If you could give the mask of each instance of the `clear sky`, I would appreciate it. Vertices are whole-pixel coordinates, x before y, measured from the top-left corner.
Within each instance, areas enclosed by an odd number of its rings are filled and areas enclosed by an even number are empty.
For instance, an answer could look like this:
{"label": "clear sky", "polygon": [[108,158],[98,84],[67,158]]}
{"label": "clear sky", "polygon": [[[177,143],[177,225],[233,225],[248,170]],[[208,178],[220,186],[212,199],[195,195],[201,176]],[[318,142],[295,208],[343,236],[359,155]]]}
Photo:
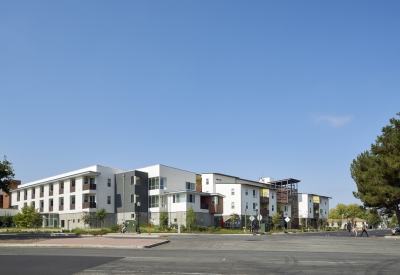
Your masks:
{"label": "clear sky", "polygon": [[357,188],[350,175],[350,164],[357,155],[370,147],[381,130],[400,109],[400,1],[234,1],[0,1],[0,86],[1,120],[0,155],[6,155],[15,168],[16,178],[24,183],[97,164],[129,170],[159,163],[199,173],[216,172],[253,180],[263,177],[300,179],[299,192],[333,196],[331,204],[360,202],[351,195]]}

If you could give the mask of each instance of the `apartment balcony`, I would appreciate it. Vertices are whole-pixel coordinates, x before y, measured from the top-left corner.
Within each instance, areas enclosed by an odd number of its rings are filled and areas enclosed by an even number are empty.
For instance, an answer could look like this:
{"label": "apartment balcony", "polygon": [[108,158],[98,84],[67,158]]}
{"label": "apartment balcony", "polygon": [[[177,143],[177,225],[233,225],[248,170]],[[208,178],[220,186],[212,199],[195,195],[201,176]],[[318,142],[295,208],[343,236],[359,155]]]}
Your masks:
{"label": "apartment balcony", "polygon": [[32,194],[31,197],[31,199],[35,199],[35,194]]}
{"label": "apartment balcony", "polygon": [[20,197],[17,197],[17,201],[20,201]]}
{"label": "apartment balcony", "polygon": [[319,203],[313,203],[313,208],[315,209],[319,209]]}
{"label": "apartment balcony", "polygon": [[62,194],[64,194],[64,188],[60,188],[59,191],[60,196]]}
{"label": "apartment balcony", "polygon": [[64,206],[63,205],[59,205],[59,211],[63,211],[64,210]]}
{"label": "apartment balcony", "polygon": [[83,209],[88,208],[96,208],[96,202],[83,202],[82,207]]}
{"label": "apartment balcony", "polygon": [[200,209],[209,209],[209,205],[206,203],[201,203],[200,205]]}
{"label": "apartment balcony", "polygon": [[319,219],[319,213],[314,213],[314,219]]}
{"label": "apartment balcony", "polygon": [[53,206],[49,206],[49,212],[53,212]]}
{"label": "apartment balcony", "polygon": [[44,208],[42,207],[40,207],[39,210],[39,212],[44,212]]}
{"label": "apartment balcony", "polygon": [[260,203],[263,204],[269,204],[269,197],[261,196],[260,197]]}
{"label": "apartment balcony", "polygon": [[83,190],[82,188],[83,192],[85,190],[96,190],[96,184],[83,184]]}
{"label": "apartment balcony", "polygon": [[75,204],[70,204],[70,210],[75,210]]}
{"label": "apartment balcony", "polygon": [[75,192],[75,188],[77,188],[75,186],[71,186],[70,188],[70,192]]}
{"label": "apartment balcony", "polygon": [[50,191],[49,192],[49,196],[53,196],[53,190],[52,190]]}
{"label": "apartment balcony", "polygon": [[40,198],[44,197],[44,192],[40,192]]}
{"label": "apartment balcony", "polygon": [[27,200],[27,195],[25,195],[24,198],[24,200]]}

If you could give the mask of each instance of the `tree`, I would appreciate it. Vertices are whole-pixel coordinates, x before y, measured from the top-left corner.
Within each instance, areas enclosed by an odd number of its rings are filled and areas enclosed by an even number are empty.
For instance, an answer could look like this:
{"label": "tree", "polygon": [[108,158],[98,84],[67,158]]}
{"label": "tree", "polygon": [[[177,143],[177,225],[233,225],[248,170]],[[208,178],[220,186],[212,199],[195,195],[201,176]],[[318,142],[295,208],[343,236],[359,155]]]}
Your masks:
{"label": "tree", "polygon": [[281,215],[278,213],[277,213],[273,215],[272,218],[272,222],[274,226],[275,231],[280,224]]}
{"label": "tree", "polygon": [[32,227],[36,228],[36,231],[43,223],[43,216],[35,209],[33,205],[29,205],[31,206],[24,206],[21,210],[21,212],[14,216],[13,219],[15,225],[19,227]]}
{"label": "tree", "polygon": [[230,221],[231,229],[234,229],[234,226],[236,221],[237,215],[234,213],[233,212],[230,216]]}
{"label": "tree", "polygon": [[164,209],[164,211],[160,213],[160,227],[163,229],[168,226],[168,216],[166,211]]}
{"label": "tree", "polygon": [[104,221],[106,218],[106,210],[103,208],[102,208],[98,210],[95,215],[100,221],[101,223],[101,227],[104,227]]}
{"label": "tree", "polygon": [[[395,213],[400,224],[400,210],[399,206],[400,202],[400,119],[391,118],[390,125],[383,127],[381,135],[377,137],[375,143],[371,145],[371,149],[360,154],[353,161],[350,168],[352,177],[357,186],[357,192],[353,192],[354,196],[362,201],[366,207],[371,207],[384,208]],[[396,114],[400,117],[400,112]]]}
{"label": "tree", "polygon": [[4,158],[2,162],[0,162],[0,190],[2,190],[6,193],[9,193],[9,188],[15,175],[14,172],[12,165],[7,159],[5,155]]}
{"label": "tree", "polygon": [[82,216],[81,218],[84,224],[89,226],[90,227],[92,225],[93,217],[91,214],[92,213],[87,212],[83,212]]}
{"label": "tree", "polygon": [[10,214],[6,214],[5,216],[0,217],[0,220],[2,224],[0,225],[3,227],[10,227],[13,222],[13,218]]}
{"label": "tree", "polygon": [[192,206],[190,206],[190,207],[186,214],[186,224],[189,232],[191,231],[193,232],[195,230],[196,226],[196,214]]}

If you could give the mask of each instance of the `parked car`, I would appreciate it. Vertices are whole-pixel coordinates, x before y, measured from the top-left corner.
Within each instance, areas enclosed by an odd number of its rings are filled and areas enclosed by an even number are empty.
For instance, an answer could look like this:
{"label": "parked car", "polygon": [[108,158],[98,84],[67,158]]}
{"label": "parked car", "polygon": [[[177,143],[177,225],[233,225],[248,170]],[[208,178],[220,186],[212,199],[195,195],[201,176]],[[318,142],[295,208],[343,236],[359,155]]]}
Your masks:
{"label": "parked car", "polygon": [[400,227],[394,227],[396,228],[392,229],[392,235],[396,235],[400,234]]}

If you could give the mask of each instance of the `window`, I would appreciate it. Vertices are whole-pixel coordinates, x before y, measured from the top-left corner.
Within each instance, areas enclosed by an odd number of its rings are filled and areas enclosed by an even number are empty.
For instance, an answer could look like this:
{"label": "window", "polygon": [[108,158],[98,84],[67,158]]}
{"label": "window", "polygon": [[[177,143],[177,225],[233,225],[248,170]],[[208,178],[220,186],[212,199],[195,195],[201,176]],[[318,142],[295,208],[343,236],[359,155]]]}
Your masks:
{"label": "window", "polygon": [[111,204],[111,196],[107,196],[107,204]]}
{"label": "window", "polygon": [[136,180],[135,184],[137,185],[141,185],[141,178],[137,176],[135,176]]}
{"label": "window", "polygon": [[248,209],[248,202],[246,202],[246,204],[245,208]]}
{"label": "window", "polygon": [[60,184],[60,189],[64,189],[64,181],[61,181]]}
{"label": "window", "polygon": [[160,189],[167,189],[167,178],[163,177],[161,177],[160,182]]}
{"label": "window", "polygon": [[90,184],[95,184],[95,178],[90,178]]}
{"label": "window", "polygon": [[214,205],[219,205],[219,201],[218,196],[213,196],[211,199],[211,204]]}
{"label": "window", "polygon": [[195,195],[191,194],[187,194],[187,202],[194,203],[195,203]]}
{"label": "window", "polygon": [[42,199],[40,202],[40,207],[43,208],[44,206],[44,201]]}
{"label": "window", "polygon": [[248,195],[248,188],[246,188],[245,191],[245,195]]}
{"label": "window", "polygon": [[150,178],[148,179],[149,185],[148,183],[149,187],[149,190],[153,190],[160,189],[159,177],[152,177],[154,178]]}
{"label": "window", "polygon": [[41,191],[43,194],[44,190],[44,186],[41,186]]}
{"label": "window", "polygon": [[32,189],[32,194],[35,195],[35,188]]}
{"label": "window", "polygon": [[54,206],[53,205],[53,200],[50,200],[49,203],[50,207]]}
{"label": "window", "polygon": [[195,184],[190,182],[186,182],[186,189],[189,190],[195,190]]}
{"label": "window", "polygon": [[258,208],[258,203],[253,203],[253,210],[259,209]]}
{"label": "window", "polygon": [[84,180],[84,184],[88,184],[88,177],[85,177]]}
{"label": "window", "polygon": [[75,179],[72,179],[71,182],[71,187],[75,187],[75,181],[76,183]]}
{"label": "window", "polygon": [[135,215],[133,214],[131,214],[131,218],[134,219],[135,217]]}
{"label": "window", "polygon": [[50,187],[50,191],[53,191],[53,184],[51,184]]}
{"label": "window", "polygon": [[86,195],[84,197],[84,202],[88,202],[89,201],[89,197],[90,196]]}
{"label": "window", "polygon": [[21,194],[20,190],[17,194],[17,197],[19,200],[20,196],[20,192]]}
{"label": "window", "polygon": [[134,176],[131,176],[131,185],[134,185]]}
{"label": "window", "polygon": [[216,181],[222,181],[222,179],[216,178]]}
{"label": "window", "polygon": [[253,198],[256,198],[257,196],[256,190],[253,189]]}
{"label": "window", "polygon": [[136,202],[134,200],[134,195],[132,193],[131,198],[131,203],[132,203]]}
{"label": "window", "polygon": [[136,203],[141,202],[141,199],[140,195],[135,195],[136,197]]}
{"label": "window", "polygon": [[210,184],[209,183],[209,179],[207,177],[206,181],[206,185]]}
{"label": "window", "polygon": [[75,219],[73,219],[73,223],[75,223]]}
{"label": "window", "polygon": [[320,209],[320,213],[323,214],[323,209]]}
{"label": "window", "polygon": [[177,218],[174,218],[174,223],[177,223]]}
{"label": "window", "polygon": [[273,204],[271,210],[274,211],[274,206]]}
{"label": "window", "polygon": [[186,201],[186,197],[185,194],[181,194],[177,195],[173,195],[173,203],[177,203],[184,202]]}
{"label": "window", "polygon": [[149,197],[149,208],[159,207],[159,196],[157,195],[153,196],[149,196],[148,199]]}
{"label": "window", "polygon": [[235,209],[235,203],[233,202],[231,202],[231,209]]}
{"label": "window", "polygon": [[272,199],[274,199],[274,193],[272,193]]}
{"label": "window", "polygon": [[287,212],[287,206],[284,206],[284,211]]}
{"label": "window", "polygon": [[309,213],[311,213],[311,209],[310,207]]}
{"label": "window", "polygon": [[311,203],[311,198],[309,202]]}
{"label": "window", "polygon": [[107,186],[110,187],[111,187],[111,179],[108,179]]}
{"label": "window", "polygon": [[80,219],[78,219],[77,221],[79,224],[80,220]]}
{"label": "window", "polygon": [[75,196],[71,196],[71,204],[75,204]]}
{"label": "window", "polygon": [[36,206],[35,201],[32,201],[31,204],[35,209]]}
{"label": "window", "polygon": [[325,204],[326,206],[326,201]]}
{"label": "window", "polygon": [[64,204],[64,198],[60,198],[60,205],[63,206]]}
{"label": "window", "polygon": [[235,195],[235,191],[233,187],[231,190],[231,195]]}

